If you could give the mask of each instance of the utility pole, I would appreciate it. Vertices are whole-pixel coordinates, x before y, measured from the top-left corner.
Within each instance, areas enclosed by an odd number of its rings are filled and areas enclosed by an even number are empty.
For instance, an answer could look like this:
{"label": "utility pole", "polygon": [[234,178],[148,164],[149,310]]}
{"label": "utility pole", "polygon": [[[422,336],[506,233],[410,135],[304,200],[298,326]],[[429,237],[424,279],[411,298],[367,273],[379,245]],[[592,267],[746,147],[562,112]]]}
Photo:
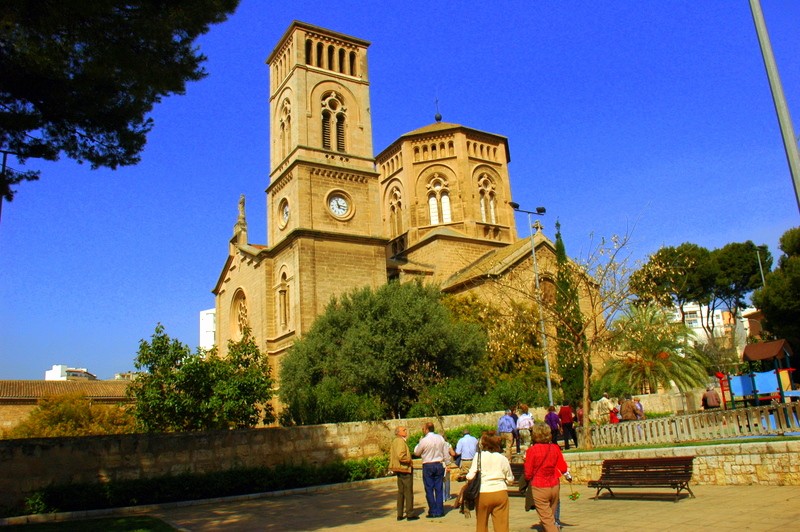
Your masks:
{"label": "utility pole", "polygon": [[771,45],[761,7],[760,0],[749,0],[752,14],[765,66],[782,135],[788,163],[792,177],[798,209],[800,210],[800,155],[796,142],[791,119]]}

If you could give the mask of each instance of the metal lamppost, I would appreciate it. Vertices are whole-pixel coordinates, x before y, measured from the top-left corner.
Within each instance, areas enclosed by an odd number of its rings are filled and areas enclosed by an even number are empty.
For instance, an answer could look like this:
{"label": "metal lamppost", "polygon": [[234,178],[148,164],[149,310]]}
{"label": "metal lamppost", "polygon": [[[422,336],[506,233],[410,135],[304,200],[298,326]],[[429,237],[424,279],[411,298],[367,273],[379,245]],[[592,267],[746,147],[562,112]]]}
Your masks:
{"label": "metal lamppost", "polygon": [[533,230],[532,215],[543,216],[546,212],[545,207],[537,207],[535,211],[522,210],[517,202],[507,202],[516,212],[526,213],[528,217],[528,222],[530,234],[531,247],[536,295],[539,311],[539,323],[546,377],[549,405],[553,405],[553,397],[548,353],[544,319],[537,261],[535,251],[534,234]]}
{"label": "metal lamppost", "polygon": [[787,102],[783,90],[775,59],[769,38],[761,6],[759,0],[750,0],[751,11],[755,26],[769,83],[786,153],[787,160],[792,178],[797,204],[800,209],[800,152],[797,145]]}

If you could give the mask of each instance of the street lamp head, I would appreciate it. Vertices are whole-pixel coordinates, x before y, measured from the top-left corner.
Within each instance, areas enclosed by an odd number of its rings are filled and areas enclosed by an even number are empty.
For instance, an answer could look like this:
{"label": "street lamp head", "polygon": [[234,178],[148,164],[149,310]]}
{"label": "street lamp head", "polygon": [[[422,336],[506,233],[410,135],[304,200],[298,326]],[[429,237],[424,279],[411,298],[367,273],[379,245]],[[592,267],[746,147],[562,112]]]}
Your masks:
{"label": "street lamp head", "polygon": [[542,206],[536,207],[535,211],[530,211],[521,209],[519,203],[508,201],[508,205],[517,212],[526,213],[530,215],[536,215],[543,216],[546,212],[546,208]]}

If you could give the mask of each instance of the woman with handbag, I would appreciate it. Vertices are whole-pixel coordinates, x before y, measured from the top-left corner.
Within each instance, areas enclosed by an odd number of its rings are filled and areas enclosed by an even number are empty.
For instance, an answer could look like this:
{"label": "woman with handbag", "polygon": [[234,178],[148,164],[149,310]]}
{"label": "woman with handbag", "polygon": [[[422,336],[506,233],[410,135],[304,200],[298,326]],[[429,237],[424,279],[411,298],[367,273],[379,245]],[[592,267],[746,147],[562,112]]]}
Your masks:
{"label": "woman with handbag", "polygon": [[524,465],[525,477],[532,488],[535,507],[544,528],[544,532],[557,532],[559,528],[555,520],[555,513],[559,502],[560,490],[560,476],[565,475],[566,480],[571,481],[568,471],[568,467],[564,459],[560,446],[551,442],[552,434],[550,427],[545,424],[535,424],[532,433],[532,437],[534,444],[527,450]]}
{"label": "woman with handbag", "polygon": [[501,439],[493,430],[483,434],[480,441],[480,451],[473,461],[470,469],[466,476],[467,480],[480,483],[479,495],[476,502],[476,532],[488,532],[488,521],[491,514],[493,529],[497,532],[509,532],[509,515],[508,484],[515,481],[508,460],[501,452]]}

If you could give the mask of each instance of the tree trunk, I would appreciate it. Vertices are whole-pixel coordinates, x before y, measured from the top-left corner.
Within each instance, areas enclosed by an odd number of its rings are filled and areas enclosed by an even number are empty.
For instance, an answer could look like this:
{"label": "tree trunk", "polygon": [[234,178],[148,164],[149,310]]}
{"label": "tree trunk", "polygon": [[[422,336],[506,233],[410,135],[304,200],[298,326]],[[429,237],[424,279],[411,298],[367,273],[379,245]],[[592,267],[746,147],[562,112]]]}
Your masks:
{"label": "tree trunk", "polygon": [[585,348],[582,356],[583,364],[583,392],[582,397],[583,419],[582,421],[583,433],[582,441],[580,443],[582,449],[592,449],[593,445],[591,437],[590,426],[590,377],[589,373],[590,363],[590,351]]}

